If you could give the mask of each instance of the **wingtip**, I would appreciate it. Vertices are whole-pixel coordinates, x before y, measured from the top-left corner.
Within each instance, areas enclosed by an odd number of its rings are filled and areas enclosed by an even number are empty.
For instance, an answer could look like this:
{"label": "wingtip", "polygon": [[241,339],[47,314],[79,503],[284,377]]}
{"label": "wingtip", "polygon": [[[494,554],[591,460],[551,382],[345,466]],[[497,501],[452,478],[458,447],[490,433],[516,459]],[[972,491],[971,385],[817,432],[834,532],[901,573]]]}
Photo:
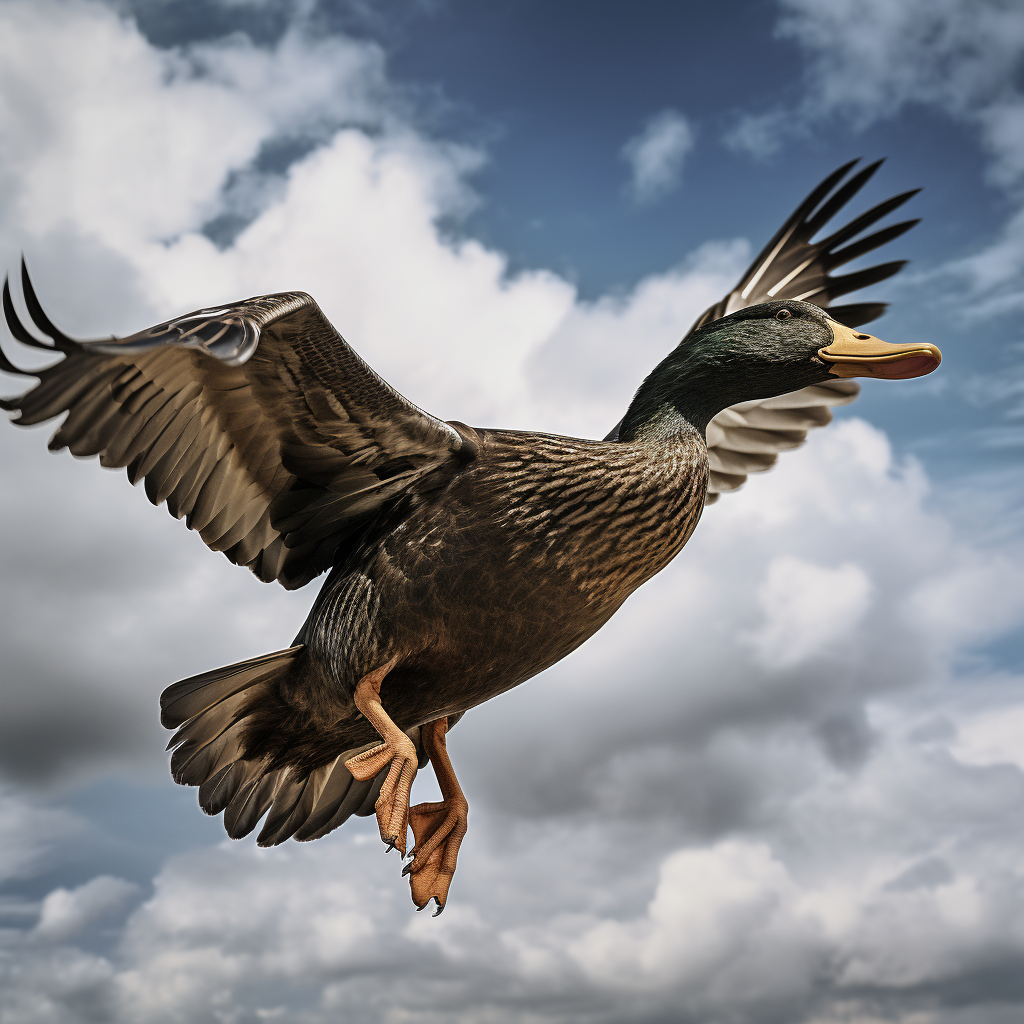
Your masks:
{"label": "wingtip", "polygon": [[888,201],[891,205],[891,209],[894,209],[908,201],[923,190],[921,186],[898,194]]}
{"label": "wingtip", "polygon": [[860,190],[873,176],[882,164],[883,160],[878,160],[863,167],[848,181],[843,184],[843,189],[851,189],[851,196]]}
{"label": "wingtip", "polygon": [[24,252],[20,254],[20,275],[23,291],[26,298],[26,304],[30,293],[34,299],[35,295],[31,282]]}
{"label": "wingtip", "polygon": [[[18,341],[27,346],[42,349],[48,352],[54,352],[53,346],[45,343],[31,335],[21,322],[14,308],[9,282],[9,277],[5,276],[2,292],[2,305],[5,319],[11,335]],[[0,348],[0,368],[9,373],[24,376],[34,376],[34,372],[21,369],[13,365]]]}
{"label": "wingtip", "polygon": [[886,157],[882,157],[867,165],[857,173],[861,179],[863,185],[875,174],[885,161]]}
{"label": "wingtip", "polygon": [[44,311],[32,284],[24,255],[22,253],[21,262],[21,276],[24,300],[31,319],[38,329],[54,340],[54,347],[61,351],[68,352],[73,350],[77,347],[77,343],[58,329]]}

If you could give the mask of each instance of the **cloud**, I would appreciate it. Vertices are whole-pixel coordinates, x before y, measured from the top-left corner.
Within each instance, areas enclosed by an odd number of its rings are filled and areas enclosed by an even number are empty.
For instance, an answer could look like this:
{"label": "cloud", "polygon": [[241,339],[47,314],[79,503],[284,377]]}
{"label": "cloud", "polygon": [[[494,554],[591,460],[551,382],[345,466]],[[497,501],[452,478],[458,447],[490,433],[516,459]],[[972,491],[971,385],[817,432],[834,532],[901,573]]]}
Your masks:
{"label": "cloud", "polygon": [[892,4],[877,0],[781,0],[782,14],[776,30],[781,37],[798,41],[809,59],[808,75],[816,90],[809,90],[804,110],[821,112],[846,111],[862,126],[880,118],[893,117],[909,104],[927,104],[970,117],[1014,101],[1013,75],[1024,47],[1024,18],[1018,8],[1001,0],[937,0],[898,0]]}
{"label": "cloud", "polygon": [[31,935],[35,939],[53,942],[66,940],[78,934],[89,925],[115,914],[139,893],[139,886],[121,879],[105,875],[101,875],[72,890],[61,887],[51,891],[42,902],[39,920]]}
{"label": "cloud", "polygon": [[784,142],[795,135],[805,134],[801,120],[784,110],[773,110],[762,114],[741,114],[736,121],[723,135],[723,141],[727,147],[736,152],[746,152],[761,160],[775,155],[781,148]]}
{"label": "cloud", "polygon": [[750,244],[745,240],[706,242],[669,271],[642,279],[628,294],[603,296],[593,301],[576,301],[527,360],[530,408],[523,413],[541,429],[583,436],[604,436],[624,413],[638,384],[665,355],[677,345],[694,320],[732,288],[750,260]]}
{"label": "cloud", "polygon": [[55,862],[54,852],[63,844],[80,842],[87,829],[84,822],[63,809],[41,806],[9,787],[0,788],[0,829],[6,838],[0,853],[0,883],[6,884],[21,878],[32,877],[51,869]]}
{"label": "cloud", "polygon": [[[255,46],[244,37],[168,50],[150,48],[135,26],[98,3],[59,4],[45,0],[39,4],[5,3],[0,86],[12,100],[5,108],[4,170],[13,186],[5,204],[5,220],[40,236],[68,223],[122,252],[143,237],[158,241],[199,226],[214,212],[217,195],[231,173],[250,167],[268,141],[321,138],[342,123],[381,124],[382,56],[375,47],[334,37],[314,41],[295,28],[269,50]],[[75,101],[61,104],[61,89],[71,90]],[[119,59],[113,64],[106,59],[115,51]]]}
{"label": "cloud", "polygon": [[764,623],[750,638],[761,660],[771,666],[781,668],[791,667],[816,654],[836,647],[851,635],[870,606],[871,582],[859,566],[849,563],[833,568],[813,564],[792,556],[782,556],[772,560],[757,595],[764,617]]}
{"label": "cloud", "polygon": [[[641,997],[652,989],[676,989],[685,1005],[694,990],[717,990],[721,998],[731,989],[733,1007],[739,992],[756,993],[763,1006],[776,1001],[782,994],[792,998],[793,980],[799,990],[807,981],[786,976],[794,950],[785,948],[796,944],[798,961],[812,953],[814,922],[778,922],[780,909],[795,902],[796,886],[766,845],[730,841],[706,849],[676,851],[661,864],[657,887],[644,915],[627,921],[606,920],[583,930],[568,947],[569,954],[596,985],[620,992],[633,991]],[[686,1007],[691,1014],[713,1012],[711,1005]],[[756,934],[760,948],[752,951],[743,937]],[[776,947],[776,958],[765,958],[763,944]],[[717,975],[710,986],[706,983],[708,975]]]}
{"label": "cloud", "polygon": [[1024,771],[1024,704],[984,711],[964,721],[959,730],[953,752],[958,759],[967,764],[978,765],[1012,764]]}
{"label": "cloud", "polygon": [[635,201],[641,204],[653,203],[678,186],[684,161],[695,145],[695,132],[687,118],[677,111],[667,108],[651,118],[640,133],[627,141],[622,150],[622,156],[630,164],[632,171],[630,190]]}

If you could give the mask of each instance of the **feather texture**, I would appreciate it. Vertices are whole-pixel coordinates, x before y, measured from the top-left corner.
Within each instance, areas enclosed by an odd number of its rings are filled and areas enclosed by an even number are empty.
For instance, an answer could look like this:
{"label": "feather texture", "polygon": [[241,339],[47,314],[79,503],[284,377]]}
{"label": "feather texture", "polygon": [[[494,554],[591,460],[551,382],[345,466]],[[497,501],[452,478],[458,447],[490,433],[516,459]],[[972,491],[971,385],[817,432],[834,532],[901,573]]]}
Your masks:
{"label": "feather texture", "polygon": [[20,413],[14,422],[29,425],[68,413],[49,445],[82,456],[98,456],[105,467],[125,467],[132,484],[144,479],[147,496],[199,533],[206,543],[267,581],[276,580],[293,590],[333,565],[341,546],[355,543],[361,530],[376,514],[442,484],[445,475],[472,458],[472,449],[455,428],[415,407],[376,375],[341,338],[306,293],[264,296],[189,314],[125,338],[78,342],[61,333],[44,314],[23,265],[23,292],[32,321],[53,343],[40,342],[18,319],[6,281],[2,301],[12,335],[26,345],[64,353],[61,361],[27,375],[2,356],[0,368],[40,379],[35,387],[2,407]]}
{"label": "feather texture", "polygon": [[[264,846],[276,845],[293,836],[308,840],[326,834],[364,806],[369,795],[378,791],[386,771],[379,778],[358,783],[345,768],[345,761],[373,744],[354,745],[312,770],[293,765],[278,765],[266,756],[250,756],[247,730],[257,697],[271,686],[305,670],[300,662],[303,646],[297,646],[191,677],[169,687],[161,697],[162,721],[166,727],[179,727],[167,746],[172,749],[171,774],[178,783],[199,787],[199,804],[208,815],[224,814],[225,829],[232,839],[249,835],[266,814],[267,819],[257,841]],[[418,745],[419,728],[408,731]],[[315,723],[305,723],[299,727],[315,731]]]}

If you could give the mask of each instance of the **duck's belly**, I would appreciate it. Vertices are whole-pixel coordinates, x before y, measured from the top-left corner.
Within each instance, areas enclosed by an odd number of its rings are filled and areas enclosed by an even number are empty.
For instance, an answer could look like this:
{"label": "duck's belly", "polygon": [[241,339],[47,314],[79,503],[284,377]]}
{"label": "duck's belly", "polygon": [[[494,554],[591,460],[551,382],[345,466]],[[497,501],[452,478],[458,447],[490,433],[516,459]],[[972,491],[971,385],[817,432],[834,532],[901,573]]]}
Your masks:
{"label": "duck's belly", "polygon": [[[560,660],[600,629],[626,598],[627,594],[610,594],[602,601],[587,600],[571,587],[536,586],[527,591],[507,580],[498,595],[449,604],[435,617],[431,617],[418,637],[426,646],[397,665],[382,686],[382,701],[402,727],[465,711],[509,689]],[[424,608],[420,607],[410,613],[422,621]]]}
{"label": "duck's belly", "polygon": [[527,542],[517,535],[517,544],[483,531],[461,531],[450,546],[434,537],[434,548],[424,544],[425,556],[402,571],[402,584],[394,593],[386,619],[400,624],[399,646],[411,652],[392,672],[382,686],[382,700],[397,722],[405,727],[464,711],[520,683],[565,657],[602,627],[634,590],[668,563],[689,537],[700,507],[665,517],[658,529],[636,536],[620,521],[604,524],[604,529]]}

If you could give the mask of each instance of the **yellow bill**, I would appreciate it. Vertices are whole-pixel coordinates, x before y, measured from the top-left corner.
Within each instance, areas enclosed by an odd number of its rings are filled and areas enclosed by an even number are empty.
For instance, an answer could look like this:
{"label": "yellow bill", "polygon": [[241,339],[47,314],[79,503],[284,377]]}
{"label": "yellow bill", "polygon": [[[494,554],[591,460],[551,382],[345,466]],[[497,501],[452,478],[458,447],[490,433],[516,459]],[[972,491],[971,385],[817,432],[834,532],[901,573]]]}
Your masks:
{"label": "yellow bill", "polygon": [[938,367],[942,358],[940,350],[934,345],[926,343],[895,345],[887,343],[871,335],[860,333],[832,319],[833,342],[818,351],[818,357],[831,364],[830,374],[839,377],[869,377],[891,379],[905,379],[925,375]]}

